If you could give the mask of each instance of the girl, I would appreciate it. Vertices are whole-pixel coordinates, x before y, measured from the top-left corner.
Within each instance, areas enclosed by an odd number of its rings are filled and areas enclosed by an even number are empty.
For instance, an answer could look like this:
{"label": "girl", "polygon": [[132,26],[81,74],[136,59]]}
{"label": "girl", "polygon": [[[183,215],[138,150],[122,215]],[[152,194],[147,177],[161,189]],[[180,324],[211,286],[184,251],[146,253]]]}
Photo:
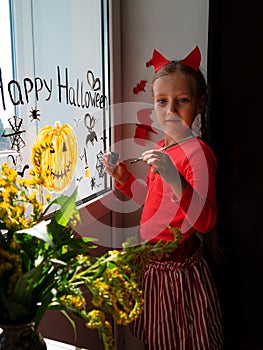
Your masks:
{"label": "girl", "polygon": [[144,273],[143,285],[144,295],[144,312],[131,326],[132,334],[144,342],[146,350],[220,350],[223,346],[223,336],[219,304],[216,289],[208,266],[202,254],[200,235],[207,233],[214,227],[217,218],[216,195],[216,158],[210,147],[200,138],[193,135],[191,128],[196,116],[200,114],[203,123],[206,109],[206,82],[199,68],[201,57],[198,46],[183,60],[170,62],[155,49],[152,58],[146,65],[154,65],[155,71],[152,82],[152,90],[156,117],[164,132],[164,139],[157,144],[155,149],[142,153],[142,159],[149,167],[147,178],[147,192],[143,191],[135,178],[121,161],[114,167],[110,166],[107,155],[104,162],[105,169],[116,181],[116,187],[133,199],[140,201],[139,197],[145,192],[145,199],[140,224],[140,235],[142,239],[154,242],[161,240],[170,240],[174,237],[168,226],[180,229],[183,236],[183,242],[174,253],[162,260],[151,260]]}

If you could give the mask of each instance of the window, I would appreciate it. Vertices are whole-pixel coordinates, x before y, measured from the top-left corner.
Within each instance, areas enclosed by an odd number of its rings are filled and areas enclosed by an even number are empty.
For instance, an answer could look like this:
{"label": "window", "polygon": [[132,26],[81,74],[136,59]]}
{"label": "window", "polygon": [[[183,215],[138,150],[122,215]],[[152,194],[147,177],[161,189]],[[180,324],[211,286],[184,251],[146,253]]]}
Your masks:
{"label": "window", "polygon": [[[15,136],[5,137],[11,144],[11,148],[19,153],[16,157],[12,157],[14,167],[22,169],[30,163],[30,154],[38,133],[48,126],[55,132],[56,128],[68,125],[73,137],[66,135],[63,144],[63,151],[68,154],[69,162],[60,169],[58,162],[55,166],[56,157],[50,158],[50,167],[54,166],[54,178],[59,180],[62,185],[54,190],[59,195],[72,191],[77,184],[79,191],[79,203],[85,203],[110,189],[110,180],[104,173],[102,163],[102,154],[109,149],[110,139],[109,91],[108,76],[108,47],[107,0],[47,0],[43,1],[33,0],[15,0],[1,1],[1,6],[5,6],[5,11],[9,11],[10,2],[10,14],[2,18],[11,18],[11,31],[9,21],[5,25],[6,35],[1,27],[1,39],[8,38],[8,45],[4,41],[5,51],[9,55],[4,62],[0,61],[2,70],[2,101],[1,110],[3,110],[3,98],[6,105],[5,117],[2,122]],[[70,167],[75,168],[69,182],[69,175]],[[13,51],[11,56],[11,33],[13,40]],[[67,181],[63,182],[63,177],[67,173]]]}

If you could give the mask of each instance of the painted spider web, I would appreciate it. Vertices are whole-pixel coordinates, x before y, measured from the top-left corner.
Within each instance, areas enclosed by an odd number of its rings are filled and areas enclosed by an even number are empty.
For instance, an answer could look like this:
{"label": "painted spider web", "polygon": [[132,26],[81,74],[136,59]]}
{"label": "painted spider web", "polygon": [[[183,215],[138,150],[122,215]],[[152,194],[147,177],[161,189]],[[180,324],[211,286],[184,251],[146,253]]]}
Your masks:
{"label": "painted spider web", "polygon": [[11,142],[11,149],[16,149],[18,153],[21,149],[22,148],[26,145],[22,137],[22,134],[26,131],[22,129],[22,127],[23,119],[16,116],[13,117],[8,119],[8,121],[11,127],[12,131],[8,133],[3,133],[2,137],[9,137]]}

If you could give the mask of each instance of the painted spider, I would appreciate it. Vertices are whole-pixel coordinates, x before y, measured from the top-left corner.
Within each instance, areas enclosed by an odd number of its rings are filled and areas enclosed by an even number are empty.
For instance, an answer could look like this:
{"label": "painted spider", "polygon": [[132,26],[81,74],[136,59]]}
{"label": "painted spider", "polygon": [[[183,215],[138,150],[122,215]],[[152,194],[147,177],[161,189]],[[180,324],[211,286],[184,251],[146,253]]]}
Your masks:
{"label": "painted spider", "polygon": [[40,116],[39,110],[37,109],[31,108],[29,118],[33,118],[31,119],[31,123],[33,120],[37,120],[41,121],[40,120],[38,117]]}

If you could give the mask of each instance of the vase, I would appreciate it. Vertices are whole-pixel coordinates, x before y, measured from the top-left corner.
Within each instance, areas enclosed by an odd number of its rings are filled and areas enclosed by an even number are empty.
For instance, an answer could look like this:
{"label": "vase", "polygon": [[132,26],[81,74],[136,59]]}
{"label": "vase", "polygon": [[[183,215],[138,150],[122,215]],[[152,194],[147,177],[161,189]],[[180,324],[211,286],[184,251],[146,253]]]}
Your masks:
{"label": "vase", "polygon": [[34,328],[34,323],[33,322],[29,323],[13,325],[0,325],[0,328],[2,328],[2,332],[0,335],[0,350],[47,350],[47,347],[43,337],[42,336],[39,331]]}

